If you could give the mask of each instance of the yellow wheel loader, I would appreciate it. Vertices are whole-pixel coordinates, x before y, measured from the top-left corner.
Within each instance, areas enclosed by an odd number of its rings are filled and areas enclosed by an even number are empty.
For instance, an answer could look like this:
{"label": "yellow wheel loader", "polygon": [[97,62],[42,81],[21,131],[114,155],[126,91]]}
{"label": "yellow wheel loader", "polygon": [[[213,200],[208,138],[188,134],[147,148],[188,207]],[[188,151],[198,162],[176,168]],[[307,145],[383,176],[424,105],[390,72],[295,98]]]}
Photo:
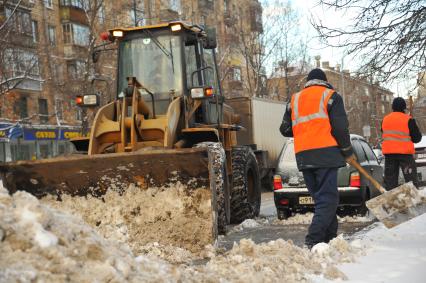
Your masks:
{"label": "yellow wheel loader", "polygon": [[[173,22],[159,25],[109,30],[107,38],[118,50],[117,91],[115,99],[98,110],[91,126],[90,137],[73,141],[78,151],[88,154],[35,161],[23,161],[0,165],[0,172],[5,186],[11,194],[21,189],[41,198],[47,195],[55,195],[59,201],[62,195],[81,196],[90,195],[101,198],[110,189],[122,195],[132,183],[143,189],[150,187],[162,188],[177,180],[187,185],[187,195],[200,197],[198,190],[203,189],[209,193],[204,195],[209,204],[208,222],[209,236],[207,241],[196,243],[202,245],[215,242],[218,232],[223,233],[230,222],[239,223],[246,219],[258,216],[260,208],[260,185],[259,166],[251,147],[237,146],[236,132],[242,128],[237,125],[238,119],[224,103],[225,99],[220,84],[215,54],[216,42],[215,31],[179,22]],[[153,235],[157,242],[181,246],[199,236],[192,231],[184,231],[178,241],[173,242],[164,235]],[[81,107],[97,106],[99,99],[96,95],[83,95],[78,98]],[[169,227],[170,233],[186,228],[183,224]],[[186,215],[188,211],[172,212]],[[189,206],[185,209],[200,209]],[[143,206],[139,213],[144,214]]]}

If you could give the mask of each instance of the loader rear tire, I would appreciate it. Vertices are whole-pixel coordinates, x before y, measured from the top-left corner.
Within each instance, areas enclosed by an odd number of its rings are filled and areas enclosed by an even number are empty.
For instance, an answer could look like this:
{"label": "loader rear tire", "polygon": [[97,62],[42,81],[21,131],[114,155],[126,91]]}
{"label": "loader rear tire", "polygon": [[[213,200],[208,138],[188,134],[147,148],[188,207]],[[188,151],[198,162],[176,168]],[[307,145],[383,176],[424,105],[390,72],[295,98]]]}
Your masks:
{"label": "loader rear tire", "polygon": [[259,170],[256,158],[250,147],[243,146],[239,147],[234,147],[232,150],[232,175],[231,204],[231,223],[238,224],[245,220],[259,216],[261,200],[261,183]]}
{"label": "loader rear tire", "polygon": [[216,199],[218,215],[217,221],[218,225],[218,234],[226,234],[226,227],[230,222],[230,196],[228,179],[226,171],[226,155],[221,143],[209,142],[203,142],[195,145],[194,147],[199,148],[207,148],[209,152],[213,157],[213,162],[212,167],[214,174],[215,178],[216,190]]}

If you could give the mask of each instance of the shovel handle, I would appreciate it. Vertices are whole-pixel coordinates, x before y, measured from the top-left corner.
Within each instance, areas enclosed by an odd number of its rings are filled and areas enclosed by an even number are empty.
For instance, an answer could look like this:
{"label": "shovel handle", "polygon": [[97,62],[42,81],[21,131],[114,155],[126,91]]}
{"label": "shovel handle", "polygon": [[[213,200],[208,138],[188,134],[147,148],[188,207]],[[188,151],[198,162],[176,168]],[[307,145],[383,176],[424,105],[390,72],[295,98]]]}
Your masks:
{"label": "shovel handle", "polygon": [[366,171],[365,170],[356,160],[352,160],[348,163],[354,167],[362,174],[373,184],[375,188],[379,190],[382,194],[386,192],[386,190]]}

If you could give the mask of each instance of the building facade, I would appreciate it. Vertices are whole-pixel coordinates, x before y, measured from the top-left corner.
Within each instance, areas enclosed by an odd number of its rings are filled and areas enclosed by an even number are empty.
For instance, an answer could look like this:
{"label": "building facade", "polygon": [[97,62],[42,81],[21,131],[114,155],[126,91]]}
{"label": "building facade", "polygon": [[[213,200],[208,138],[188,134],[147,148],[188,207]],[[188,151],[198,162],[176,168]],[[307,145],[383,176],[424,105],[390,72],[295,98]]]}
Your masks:
{"label": "building facade", "polygon": [[[372,145],[377,145],[381,137],[381,122],[384,116],[391,112],[391,106],[393,98],[393,93],[389,90],[376,83],[370,82],[366,79],[354,77],[348,70],[341,70],[339,65],[331,67],[328,62],[322,62],[320,65],[319,58],[316,66],[321,68],[325,73],[329,82],[342,96],[348,116],[350,133],[357,134],[366,137]],[[282,100],[289,100],[292,94],[301,90],[306,82],[307,74],[299,72],[297,68],[290,68],[288,80],[279,74],[283,73],[277,68],[274,75],[268,81],[268,92],[273,99]]]}
{"label": "building facade", "polygon": [[[115,52],[110,52],[95,64],[91,59],[93,48],[101,42],[99,36],[101,32],[116,27],[123,27],[152,24],[176,20],[184,20],[192,23],[216,27],[218,42],[218,60],[224,92],[227,96],[252,96],[253,88],[249,85],[256,80],[256,74],[248,67],[247,60],[251,57],[243,52],[243,39],[256,37],[262,30],[262,9],[258,0],[136,0],[132,1],[78,0],[0,0],[0,63],[0,160],[5,161],[24,159],[38,159],[65,153],[71,150],[67,139],[85,134],[83,130],[89,126],[95,113],[77,107],[74,101],[76,95],[100,90],[105,98],[115,96],[116,56]],[[102,79],[93,81],[94,77]]]}

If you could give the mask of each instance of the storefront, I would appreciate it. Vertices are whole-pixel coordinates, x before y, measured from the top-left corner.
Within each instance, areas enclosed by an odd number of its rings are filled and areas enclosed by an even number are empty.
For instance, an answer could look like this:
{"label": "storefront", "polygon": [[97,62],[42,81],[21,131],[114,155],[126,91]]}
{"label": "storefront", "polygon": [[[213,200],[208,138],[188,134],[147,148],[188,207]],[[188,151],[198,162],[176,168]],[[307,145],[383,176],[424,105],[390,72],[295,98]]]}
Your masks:
{"label": "storefront", "polygon": [[74,147],[69,141],[71,138],[81,137],[80,128],[76,127],[61,127],[61,128],[50,126],[34,126],[6,124],[0,124],[0,161],[32,160],[49,158],[74,152]]}

